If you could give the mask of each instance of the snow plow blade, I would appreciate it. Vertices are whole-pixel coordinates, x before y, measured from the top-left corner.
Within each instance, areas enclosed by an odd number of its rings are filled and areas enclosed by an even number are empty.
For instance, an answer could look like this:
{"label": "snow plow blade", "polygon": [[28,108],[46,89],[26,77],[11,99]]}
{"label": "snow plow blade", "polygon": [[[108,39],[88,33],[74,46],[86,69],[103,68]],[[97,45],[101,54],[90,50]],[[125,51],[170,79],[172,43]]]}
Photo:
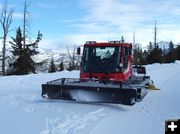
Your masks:
{"label": "snow plow blade", "polygon": [[131,85],[123,82],[118,81],[102,80],[101,81],[92,79],[79,79],[65,78],[61,78],[63,79],[59,79],[52,81],[45,83],[47,84],[42,84],[42,96],[43,98],[54,99],[71,100],[79,102],[88,102],[93,103],[91,102],[100,103],[115,103],[127,105],[133,105],[137,102],[142,100],[147,93],[147,88],[146,90],[145,85],[142,81],[138,84]]}

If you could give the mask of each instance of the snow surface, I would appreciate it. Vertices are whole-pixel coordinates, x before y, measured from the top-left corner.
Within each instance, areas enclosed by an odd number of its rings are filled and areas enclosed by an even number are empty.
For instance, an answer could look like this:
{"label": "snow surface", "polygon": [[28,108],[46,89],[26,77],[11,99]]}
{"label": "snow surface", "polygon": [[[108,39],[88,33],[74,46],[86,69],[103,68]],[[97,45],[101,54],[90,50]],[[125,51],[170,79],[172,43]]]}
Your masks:
{"label": "snow surface", "polygon": [[146,66],[148,75],[153,79],[157,87],[161,89],[160,91],[150,91],[145,98],[141,102],[137,103],[133,106],[126,106],[119,104],[107,104],[77,103],[68,101],[56,100],[45,100],[41,98],[41,84],[51,80],[57,79],[61,77],[68,77],[75,78],[79,77],[79,71],[74,71],[70,72],[66,71],[62,72],[47,74],[33,74],[21,76],[14,76],[0,77],[0,133],[3,134],[137,134],[164,134],[165,120],[180,118],[180,90],[179,86],[180,78],[180,61],[176,61],[175,63],[169,64],[154,64]]}

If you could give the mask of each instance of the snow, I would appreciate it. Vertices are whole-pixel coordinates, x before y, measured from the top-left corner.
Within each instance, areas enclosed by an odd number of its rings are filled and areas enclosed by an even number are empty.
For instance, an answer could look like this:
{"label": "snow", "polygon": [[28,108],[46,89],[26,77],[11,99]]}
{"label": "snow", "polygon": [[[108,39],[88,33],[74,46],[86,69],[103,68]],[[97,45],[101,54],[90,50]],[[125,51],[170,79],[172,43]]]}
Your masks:
{"label": "snow", "polygon": [[176,61],[175,63],[167,64],[157,64],[147,65],[147,74],[151,76],[156,86],[162,90],[156,91],[149,91],[146,97],[141,102],[137,103],[133,106],[126,106],[119,104],[78,103],[69,101],[55,100],[45,100],[41,98],[41,84],[45,83],[48,81],[63,77],[78,78],[79,76],[79,71],[72,71],[70,72],[66,71],[48,74],[34,74],[19,76],[14,76],[0,77],[0,130],[2,134],[10,134],[14,133],[19,134],[91,134],[112,134],[116,133],[129,134],[164,134],[165,120],[180,118],[180,103],[179,99],[180,93],[179,87],[180,75],[180,61]]}

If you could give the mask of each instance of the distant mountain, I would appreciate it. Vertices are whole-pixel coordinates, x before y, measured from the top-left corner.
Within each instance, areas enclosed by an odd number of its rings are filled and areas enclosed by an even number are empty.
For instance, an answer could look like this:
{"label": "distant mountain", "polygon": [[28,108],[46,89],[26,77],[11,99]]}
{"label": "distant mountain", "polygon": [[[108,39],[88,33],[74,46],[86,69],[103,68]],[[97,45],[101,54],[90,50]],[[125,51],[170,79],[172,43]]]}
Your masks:
{"label": "distant mountain", "polygon": [[[61,62],[65,63],[64,64],[64,68],[67,69],[69,65],[70,59],[70,58],[67,52],[61,50],[57,50],[45,49],[40,48],[39,50],[39,54],[34,56],[33,59],[39,66],[38,68],[40,69],[37,69],[41,72],[44,71],[42,72],[47,72],[49,68],[52,58],[53,58],[55,64],[57,68],[58,68]],[[80,56],[75,55],[75,63],[80,61]],[[72,53],[71,51],[71,55],[73,55]]]}
{"label": "distant mountain", "polygon": [[[69,66],[70,59],[68,53],[64,51],[60,50],[56,50],[48,49],[38,48],[39,52],[40,53],[32,57],[35,62],[36,64],[37,62],[37,67],[36,72],[48,72],[48,70],[53,56],[53,59],[57,69],[61,62],[65,63],[64,64],[64,68],[67,69]],[[6,69],[10,68],[9,67],[9,63],[12,63],[16,58],[12,56],[12,54],[10,50],[11,49],[7,49],[6,54],[7,58],[6,63]],[[2,59],[1,54],[1,50],[0,53],[0,75],[2,70],[1,65],[2,64],[1,57]],[[80,56],[77,56],[76,54],[75,58],[75,62],[79,62],[80,60]]]}

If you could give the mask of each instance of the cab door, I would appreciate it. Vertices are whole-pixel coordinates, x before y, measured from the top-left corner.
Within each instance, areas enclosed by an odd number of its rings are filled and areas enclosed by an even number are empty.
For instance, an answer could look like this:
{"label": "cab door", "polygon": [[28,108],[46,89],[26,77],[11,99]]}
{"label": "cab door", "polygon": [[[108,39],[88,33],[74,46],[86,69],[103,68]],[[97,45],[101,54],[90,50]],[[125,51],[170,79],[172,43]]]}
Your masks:
{"label": "cab door", "polygon": [[122,66],[123,70],[122,68],[123,72],[123,80],[129,80],[127,79],[131,78],[132,74],[132,64],[130,59],[131,55],[130,51],[131,51],[129,47],[130,46],[123,46],[122,49],[123,49],[122,54],[123,52],[122,56],[123,68]]}

